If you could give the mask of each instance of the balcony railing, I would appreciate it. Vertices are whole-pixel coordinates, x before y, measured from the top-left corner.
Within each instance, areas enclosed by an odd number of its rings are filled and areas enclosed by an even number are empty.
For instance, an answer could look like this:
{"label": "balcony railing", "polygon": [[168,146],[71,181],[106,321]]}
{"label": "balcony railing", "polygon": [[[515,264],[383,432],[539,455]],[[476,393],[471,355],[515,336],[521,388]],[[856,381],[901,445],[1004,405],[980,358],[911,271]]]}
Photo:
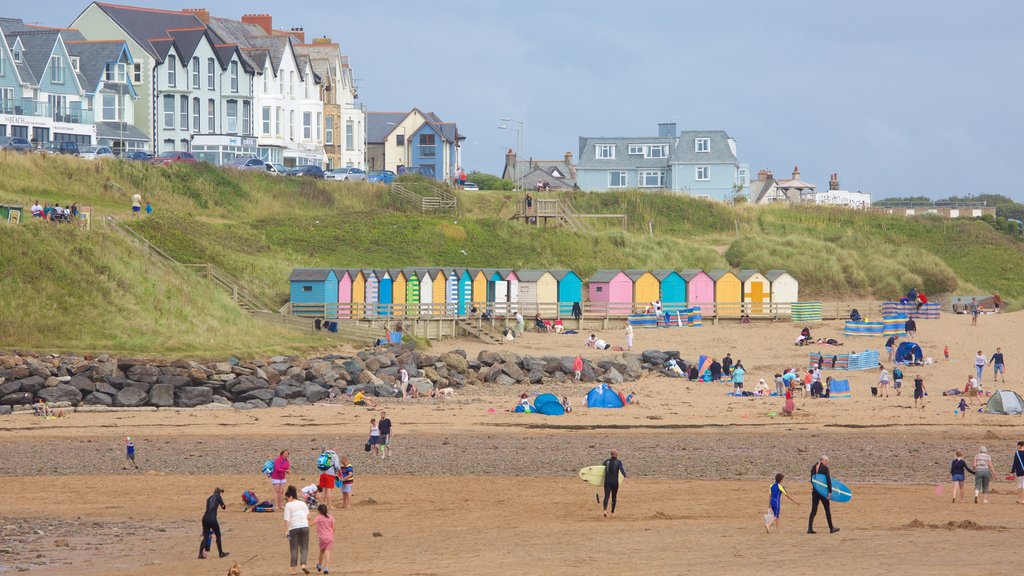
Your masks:
{"label": "balcony railing", "polygon": [[43,117],[59,122],[78,124],[94,124],[94,111],[88,110],[74,110],[67,108],[55,112],[49,102],[36,101],[31,99],[12,99],[10,100],[0,100],[0,114],[6,114],[18,116]]}

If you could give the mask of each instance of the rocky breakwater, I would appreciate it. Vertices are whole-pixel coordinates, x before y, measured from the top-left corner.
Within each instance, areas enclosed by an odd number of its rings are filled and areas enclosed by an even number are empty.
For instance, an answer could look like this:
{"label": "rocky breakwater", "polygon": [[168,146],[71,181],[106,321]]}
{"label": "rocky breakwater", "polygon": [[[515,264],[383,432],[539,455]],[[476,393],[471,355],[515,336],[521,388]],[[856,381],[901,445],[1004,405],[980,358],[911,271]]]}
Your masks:
{"label": "rocky breakwater", "polygon": [[[279,356],[243,362],[233,358],[223,362],[202,363],[181,359],[171,361],[107,356],[0,354],[0,415],[26,409],[39,400],[58,406],[189,408],[214,404],[241,409],[306,405],[361,391],[368,395],[383,397],[401,396],[398,385],[402,368],[408,370],[411,384],[424,393],[434,388],[486,385],[540,385],[565,382],[573,378],[573,356],[521,356],[510,350],[482,351],[472,360],[461,349],[438,354],[416,350],[414,342],[376,347],[351,355],[330,355],[305,359]],[[678,358],[678,353],[649,350],[641,354],[615,354],[595,362],[585,358],[581,377],[583,381],[616,384],[640,378],[647,371],[658,371],[670,357]]]}

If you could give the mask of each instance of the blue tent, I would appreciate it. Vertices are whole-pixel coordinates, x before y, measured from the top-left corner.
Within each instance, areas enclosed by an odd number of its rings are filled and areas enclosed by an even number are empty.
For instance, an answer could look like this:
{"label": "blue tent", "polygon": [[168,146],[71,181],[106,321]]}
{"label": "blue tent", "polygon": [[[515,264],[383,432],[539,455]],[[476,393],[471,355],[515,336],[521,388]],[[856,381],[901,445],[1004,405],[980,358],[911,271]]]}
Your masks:
{"label": "blue tent", "polygon": [[588,408],[620,408],[624,406],[623,401],[619,394],[610,388],[604,385],[599,385],[591,390],[586,396]]}
{"label": "blue tent", "polygon": [[923,353],[921,347],[917,344],[913,342],[902,342],[897,349],[894,359],[897,364],[919,364],[923,362]]}
{"label": "blue tent", "polygon": [[538,409],[545,404],[550,403],[560,403],[557,397],[553,394],[548,393],[544,393],[537,396],[534,400],[534,406],[538,408]]}
{"label": "blue tent", "polygon": [[559,416],[565,413],[563,405],[559,402],[548,402],[537,407],[536,408],[536,412],[550,416]]}

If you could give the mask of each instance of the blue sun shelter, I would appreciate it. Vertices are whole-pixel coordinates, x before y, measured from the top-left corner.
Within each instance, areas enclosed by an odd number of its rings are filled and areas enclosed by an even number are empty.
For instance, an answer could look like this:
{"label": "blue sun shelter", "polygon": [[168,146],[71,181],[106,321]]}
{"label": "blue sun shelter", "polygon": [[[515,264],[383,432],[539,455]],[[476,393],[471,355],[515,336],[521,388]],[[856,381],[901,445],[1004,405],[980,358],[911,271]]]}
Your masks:
{"label": "blue sun shelter", "polygon": [[337,318],[338,287],[339,283],[336,274],[332,269],[320,268],[316,269],[302,268],[294,269],[289,277],[290,287],[290,300],[293,306],[294,314],[302,316],[322,316],[328,318]]}
{"label": "blue sun shelter", "polygon": [[894,358],[895,363],[902,364],[919,364],[923,363],[923,352],[921,348],[917,343],[911,342],[901,342],[897,348]]}
{"label": "blue sun shelter", "polygon": [[558,282],[558,289],[559,315],[571,315],[573,304],[578,302],[582,305],[582,282],[581,277],[571,270],[551,270],[550,273],[555,277]]}
{"label": "blue sun shelter", "polygon": [[652,273],[660,281],[660,299],[662,303],[664,311],[674,314],[687,308],[686,291],[686,280],[678,273],[671,270],[657,270]]}
{"label": "blue sun shelter", "polygon": [[549,393],[545,393],[537,396],[534,401],[535,412],[551,416],[559,416],[565,413],[564,407],[555,395]]}
{"label": "blue sun shelter", "polygon": [[473,287],[473,273],[468,269],[461,269],[459,272],[459,287],[458,310],[459,316],[466,316],[471,307]]}
{"label": "blue sun shelter", "polygon": [[379,315],[392,316],[393,292],[393,277],[389,270],[383,269],[375,271],[378,281],[378,304],[377,309]]}
{"label": "blue sun shelter", "polygon": [[592,389],[586,396],[588,408],[621,408],[625,405],[621,396],[609,387],[602,384]]}

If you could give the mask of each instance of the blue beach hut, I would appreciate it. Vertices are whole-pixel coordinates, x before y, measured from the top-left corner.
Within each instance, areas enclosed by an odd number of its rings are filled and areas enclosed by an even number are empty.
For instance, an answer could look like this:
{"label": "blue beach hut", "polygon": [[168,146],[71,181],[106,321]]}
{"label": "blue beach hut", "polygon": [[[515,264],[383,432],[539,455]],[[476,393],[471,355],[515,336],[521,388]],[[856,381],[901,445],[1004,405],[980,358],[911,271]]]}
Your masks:
{"label": "blue beach hut", "polygon": [[551,274],[555,277],[558,282],[558,291],[559,315],[570,315],[572,311],[572,305],[576,302],[580,302],[582,307],[582,280],[576,273],[570,270],[550,270]]}
{"label": "blue beach hut", "polygon": [[289,277],[290,287],[290,300],[297,315],[337,318],[338,288],[338,278],[333,270],[321,268],[317,269],[298,268],[293,270]]}
{"label": "blue beach hut", "polygon": [[666,312],[674,313],[687,307],[687,288],[685,279],[677,272],[670,270],[657,270],[652,273],[660,281],[660,299]]}

